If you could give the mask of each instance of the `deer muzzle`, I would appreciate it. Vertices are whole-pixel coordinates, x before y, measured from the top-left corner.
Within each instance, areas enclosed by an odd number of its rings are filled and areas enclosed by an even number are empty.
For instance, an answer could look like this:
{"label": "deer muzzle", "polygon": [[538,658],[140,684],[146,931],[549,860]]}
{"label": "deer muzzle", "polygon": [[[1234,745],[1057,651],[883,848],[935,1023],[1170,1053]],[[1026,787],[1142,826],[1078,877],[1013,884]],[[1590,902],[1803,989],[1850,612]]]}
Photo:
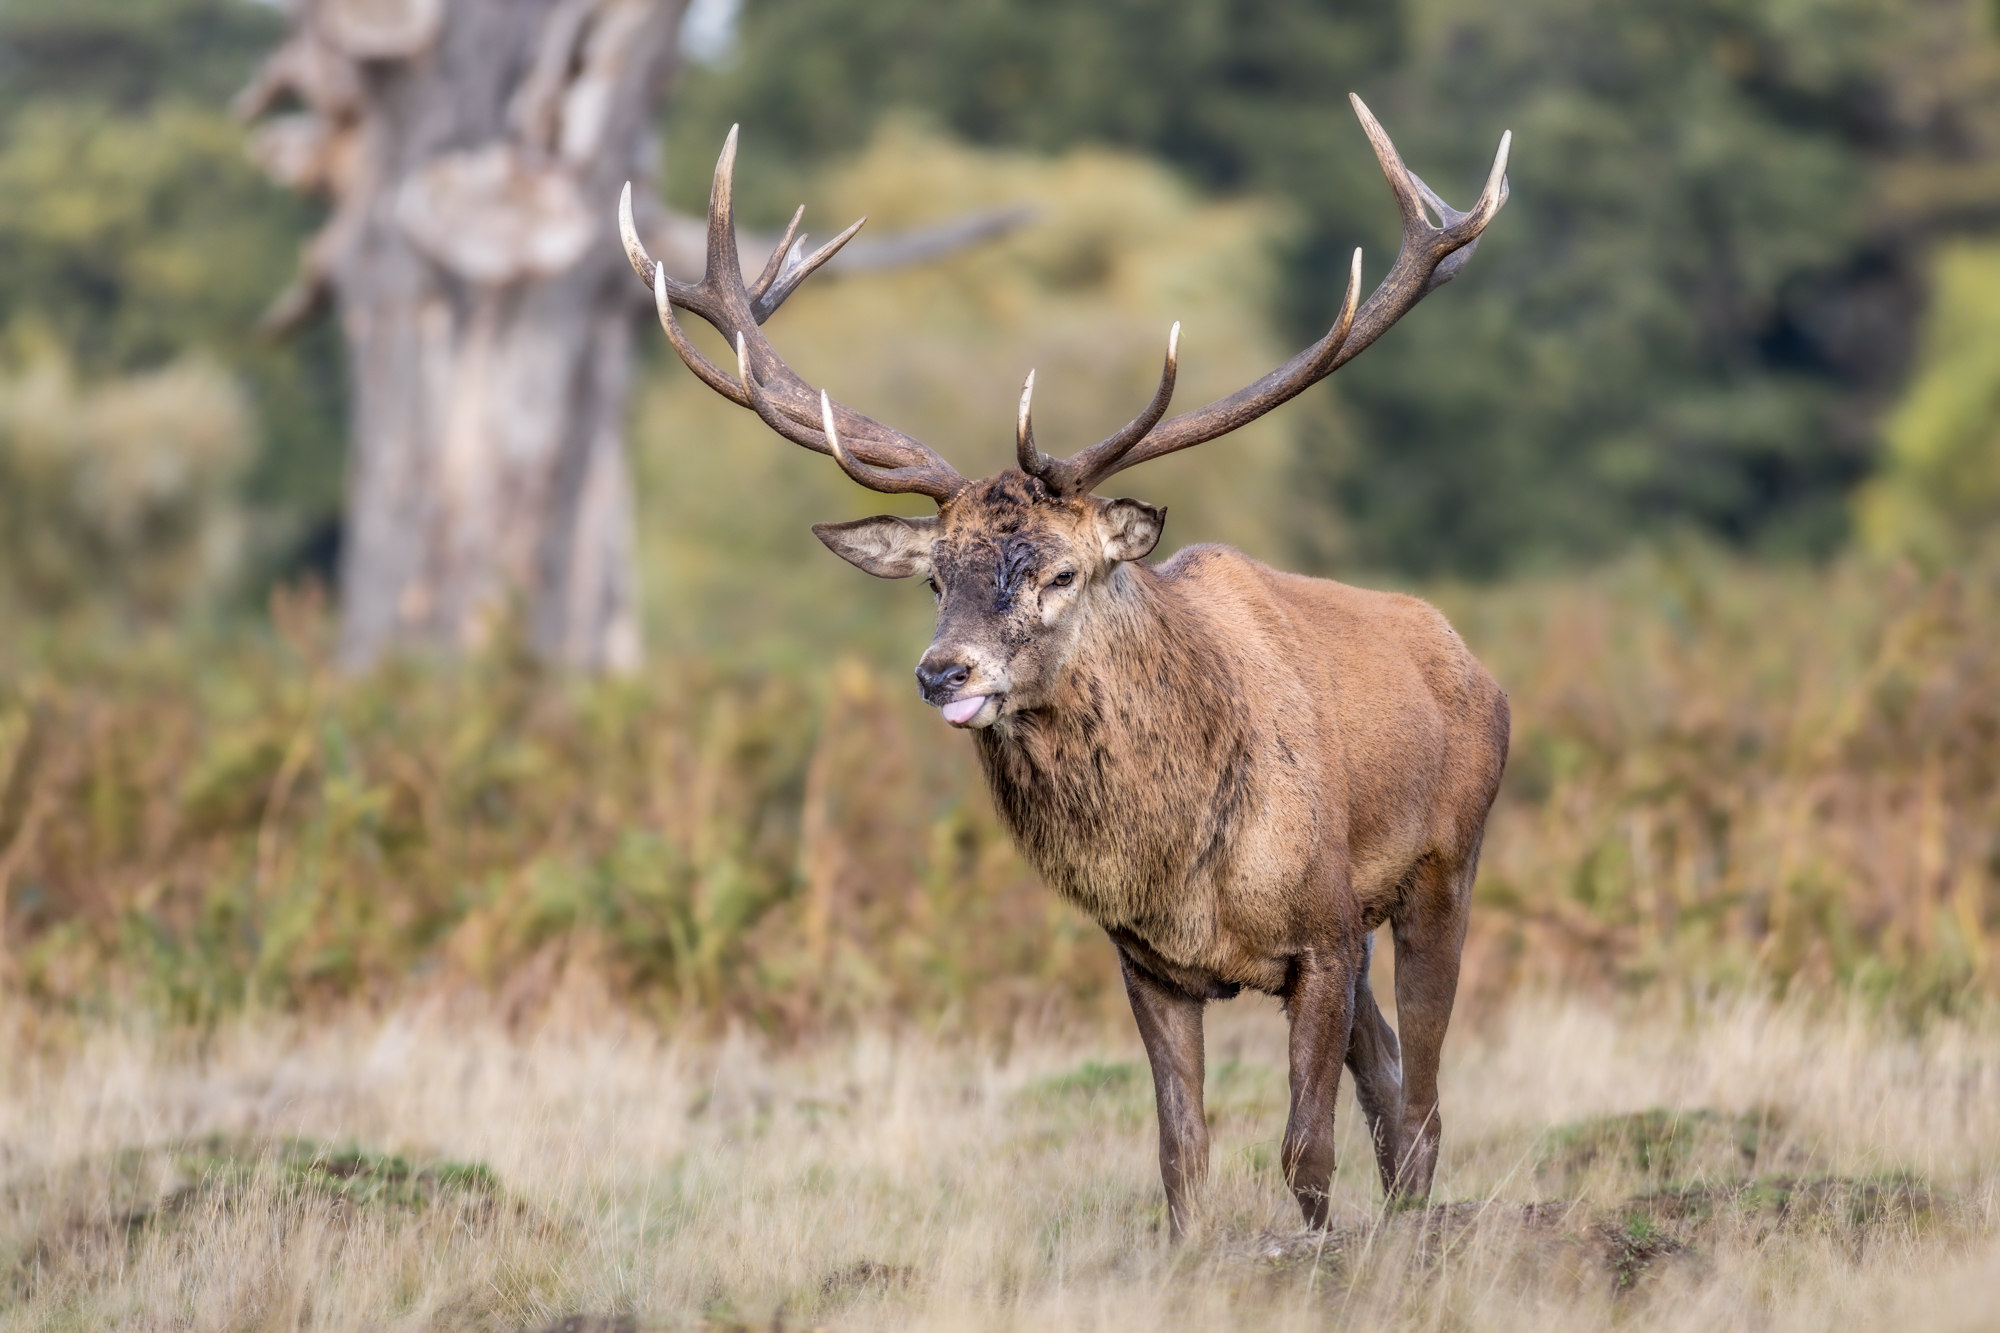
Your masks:
{"label": "deer muzzle", "polygon": [[984,678],[989,674],[971,663],[948,656],[927,654],[915,671],[923,698],[940,709],[946,721],[957,728],[988,725],[998,717],[1005,687]]}

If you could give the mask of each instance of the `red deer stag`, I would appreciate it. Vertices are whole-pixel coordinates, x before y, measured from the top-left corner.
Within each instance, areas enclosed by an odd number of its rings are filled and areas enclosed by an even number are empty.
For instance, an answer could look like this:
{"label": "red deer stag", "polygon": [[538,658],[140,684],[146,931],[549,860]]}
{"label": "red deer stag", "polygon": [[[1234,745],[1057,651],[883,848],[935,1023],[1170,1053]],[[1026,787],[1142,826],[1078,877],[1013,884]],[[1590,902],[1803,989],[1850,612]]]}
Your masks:
{"label": "red deer stag", "polygon": [[[1356,250],[1342,312],[1328,335],[1255,384],[1207,406],[1163,421],[1176,376],[1177,326],[1151,404],[1113,436],[1060,462],[1035,447],[1027,378],[1017,421],[1018,468],[970,482],[928,447],[809,388],[776,354],[759,327],[861,224],[805,256],[798,215],[756,281],[745,285],[733,229],[733,128],[713,177],[703,281],[676,282],[647,256],[630,222],[630,187],[621,207],[627,249],[678,355],[710,387],[876,492],[924,494],[939,506],[932,518],[882,516],[813,528],[831,551],[878,578],[924,578],[938,601],[937,634],[915,670],[923,695],[952,726],[971,730],[995,801],[1019,846],[1049,884],[1100,922],[1112,938],[1155,1082],[1162,1174],[1175,1236],[1195,1222],[1209,1145],[1203,1107],[1203,1004],[1249,988],[1281,997],[1289,1020],[1290,1111],[1280,1160],[1309,1224],[1326,1224],[1340,1066],[1350,1067],[1390,1197],[1427,1198],[1441,1138],[1436,1071],[1452,1007],[1478,852],[1509,744],[1508,700],[1438,611],[1419,600],[1276,571],[1223,546],[1194,545],[1158,567],[1141,563],[1162,537],[1163,509],[1092,492],[1119,470],[1235,431],[1340,368],[1461,267],[1506,197],[1507,135],[1473,211],[1454,211],[1405,167],[1389,138],[1358,98],[1352,101],[1397,200],[1405,231],[1396,264],[1365,304],[1357,304],[1362,257]],[[1373,930],[1386,921],[1394,932],[1400,1044],[1367,984]],[[676,311],[704,318],[735,347],[735,374],[725,373],[689,342]]]}

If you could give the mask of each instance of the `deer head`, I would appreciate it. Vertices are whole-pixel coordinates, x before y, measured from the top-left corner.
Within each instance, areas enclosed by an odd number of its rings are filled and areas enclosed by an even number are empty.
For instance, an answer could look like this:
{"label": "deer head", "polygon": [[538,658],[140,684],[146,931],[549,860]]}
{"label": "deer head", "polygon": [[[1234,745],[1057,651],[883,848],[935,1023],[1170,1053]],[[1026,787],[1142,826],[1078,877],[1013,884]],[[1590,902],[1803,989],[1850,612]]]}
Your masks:
{"label": "deer head", "polygon": [[[716,168],[709,206],[705,276],[699,284],[679,283],[649,256],[637,236],[628,184],[620,208],[621,234],[634,269],[651,288],[668,339],[695,376],[796,444],[831,457],[850,478],[878,492],[923,494],[937,503],[937,515],[916,519],[886,516],[815,526],[814,533],[831,551],[878,578],[925,578],[939,602],[938,629],[916,672],[924,696],[955,726],[980,728],[1043,704],[1085,629],[1115,616],[1129,590],[1125,566],[1150,554],[1162,534],[1165,511],[1138,500],[1101,498],[1094,489],[1127,467],[1226,435],[1292,398],[1357,356],[1421,299],[1461,270],[1509,193],[1505,173],[1511,134],[1504,134],[1483,191],[1470,212],[1455,211],[1404,166],[1391,140],[1358,97],[1350,98],[1398,203],[1405,233],[1395,265],[1365,303],[1359,301],[1361,251],[1355,250],[1341,314],[1327,335],[1264,378],[1226,398],[1165,420],[1176,377],[1179,324],[1171,330],[1159,387],[1145,410],[1112,436],[1061,461],[1037,449],[1032,422],[1033,372],[1024,385],[1017,422],[1017,468],[971,483],[926,445],[843,406],[808,386],[776,355],[760,329],[787,297],[857,232],[865,218],[806,256],[797,212],[758,279],[746,283],[738,259],[732,197],[737,130],[732,127]],[[694,347],[677,321],[682,309],[711,323],[736,349],[735,374],[726,373]]]}

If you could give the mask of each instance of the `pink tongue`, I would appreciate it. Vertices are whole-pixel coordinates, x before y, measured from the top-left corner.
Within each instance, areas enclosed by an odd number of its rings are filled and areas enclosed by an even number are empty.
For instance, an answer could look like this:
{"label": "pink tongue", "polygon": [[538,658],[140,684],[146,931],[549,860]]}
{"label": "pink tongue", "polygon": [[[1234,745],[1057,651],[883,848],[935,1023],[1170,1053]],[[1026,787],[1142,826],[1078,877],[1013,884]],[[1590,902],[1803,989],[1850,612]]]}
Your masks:
{"label": "pink tongue", "polygon": [[941,710],[945,719],[952,724],[963,724],[975,716],[987,701],[987,696],[970,696],[944,705]]}

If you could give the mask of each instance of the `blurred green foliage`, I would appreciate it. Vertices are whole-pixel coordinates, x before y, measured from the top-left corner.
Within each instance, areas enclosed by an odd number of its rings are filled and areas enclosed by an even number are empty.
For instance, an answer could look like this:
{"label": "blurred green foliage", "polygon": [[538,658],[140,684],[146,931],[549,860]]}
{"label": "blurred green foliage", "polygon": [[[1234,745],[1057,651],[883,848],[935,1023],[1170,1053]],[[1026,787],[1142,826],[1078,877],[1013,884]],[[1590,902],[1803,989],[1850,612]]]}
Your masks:
{"label": "blurred green foliage", "polygon": [[1363,551],[1404,568],[1481,572],[1615,550],[1636,535],[1685,526],[1766,553],[1826,553],[1844,537],[1846,493],[1865,470],[1871,441],[1858,397],[1867,381],[1818,338],[1808,305],[1867,257],[1865,170],[1841,96],[1871,77],[1869,42],[1885,36],[1872,0],[1824,0],[1798,5],[1717,3],[1638,7],[1601,0],[1531,0],[1505,7],[1438,4],[1416,45],[1403,116],[1411,161],[1452,165],[1446,180],[1476,180],[1476,154],[1503,124],[1516,132],[1512,202],[1464,284],[1408,323],[1380,361],[1342,386],[1358,431],[1341,467],[1323,478],[1366,535]]}
{"label": "blurred green foliage", "polygon": [[[1365,0],[1333,5],[1303,0],[1120,0],[1080,6],[1053,0],[984,0],[944,7],[913,0],[749,0],[741,22],[740,53],[721,68],[689,72],[670,129],[694,160],[710,158],[724,117],[741,118],[763,147],[746,141],[744,162],[803,171],[868,139],[886,108],[929,110],[951,132],[977,144],[1055,151],[1081,143],[1116,144],[1183,165],[1200,188],[1263,191],[1316,202],[1313,216],[1343,209],[1343,195],[1372,184],[1373,164],[1346,151],[1348,88],[1371,90],[1400,57],[1406,20],[1399,0]],[[698,206],[705,177],[677,171],[671,180],[685,202]]]}
{"label": "blurred green foliage", "polygon": [[0,240],[10,256],[0,297],[6,339],[16,353],[55,347],[73,356],[80,369],[99,375],[149,368],[197,347],[246,349],[257,312],[291,259],[289,237],[273,220],[270,194],[245,156],[242,131],[214,109],[171,103],[125,117],[101,106],[42,101],[9,118],[0,164]]}
{"label": "blurred green foliage", "polygon": [[[1917,250],[1931,223],[1991,227],[2000,191],[1990,172],[1993,27],[1988,9],[1951,0],[1716,0],[1637,8],[1611,0],[1361,0],[1128,0],[1091,6],[1012,0],[942,7],[860,0],[747,0],[734,60],[687,77],[672,125],[675,162],[705,161],[730,120],[747,125],[745,190],[773,213],[811,162],[862,143],[883,114],[912,107],[973,142],[1053,148],[1102,141],[1161,155],[1204,189],[1257,191],[1287,199],[1303,219],[1283,248],[1286,278],[1271,305],[1300,341],[1330,318],[1353,243],[1366,246],[1376,276],[1393,256],[1395,213],[1343,97],[1352,88],[1370,99],[1411,163],[1450,199],[1469,198],[1502,127],[1517,131],[1512,200],[1468,274],[1356,365],[1300,412],[1313,417],[1301,483],[1346,519],[1337,533],[1300,530],[1294,540],[1317,563],[1483,574],[1609,552],[1639,536],[1690,527],[1756,552],[1825,553],[1845,538],[1848,493],[1872,465],[1872,412],[1906,362]],[[1950,159],[1962,189],[1913,201],[1908,166]],[[682,168],[672,178],[684,205],[697,205],[703,174]]]}
{"label": "blurred green foliage", "polygon": [[219,108],[241,86],[284,27],[277,7],[243,0],[6,0],[0,7],[0,108],[11,112],[32,101],[85,99],[122,111],[140,111],[171,98]]}
{"label": "blurred green foliage", "polygon": [[2000,530],[2000,247],[1988,244],[1958,246],[1939,256],[1918,371],[1903,401],[1887,422],[1883,472],[1861,496],[1861,522],[1870,543],[1882,551],[1910,553],[1938,566],[1965,558],[1969,549]]}
{"label": "blurred green foliage", "polygon": [[296,563],[303,547],[335,521],[340,503],[345,392],[331,327],[279,345],[258,338],[257,317],[282,287],[314,222],[314,208],[267,183],[246,156],[244,132],[226,114],[227,100],[282,32],[281,15],[243,0],[0,0],[0,254],[0,366],[18,373],[47,361],[67,365],[84,393],[194,358],[230,373],[248,405],[253,455],[234,483],[255,520],[247,533],[252,557],[267,571]]}
{"label": "blurred green foliage", "polygon": [[0,377],[0,603],[46,616],[110,610],[128,619],[162,619],[198,610],[237,572],[243,547],[243,516],[235,489],[251,449],[248,415],[234,380],[212,364],[192,360],[104,385],[82,397],[62,362],[47,358],[19,379]]}

